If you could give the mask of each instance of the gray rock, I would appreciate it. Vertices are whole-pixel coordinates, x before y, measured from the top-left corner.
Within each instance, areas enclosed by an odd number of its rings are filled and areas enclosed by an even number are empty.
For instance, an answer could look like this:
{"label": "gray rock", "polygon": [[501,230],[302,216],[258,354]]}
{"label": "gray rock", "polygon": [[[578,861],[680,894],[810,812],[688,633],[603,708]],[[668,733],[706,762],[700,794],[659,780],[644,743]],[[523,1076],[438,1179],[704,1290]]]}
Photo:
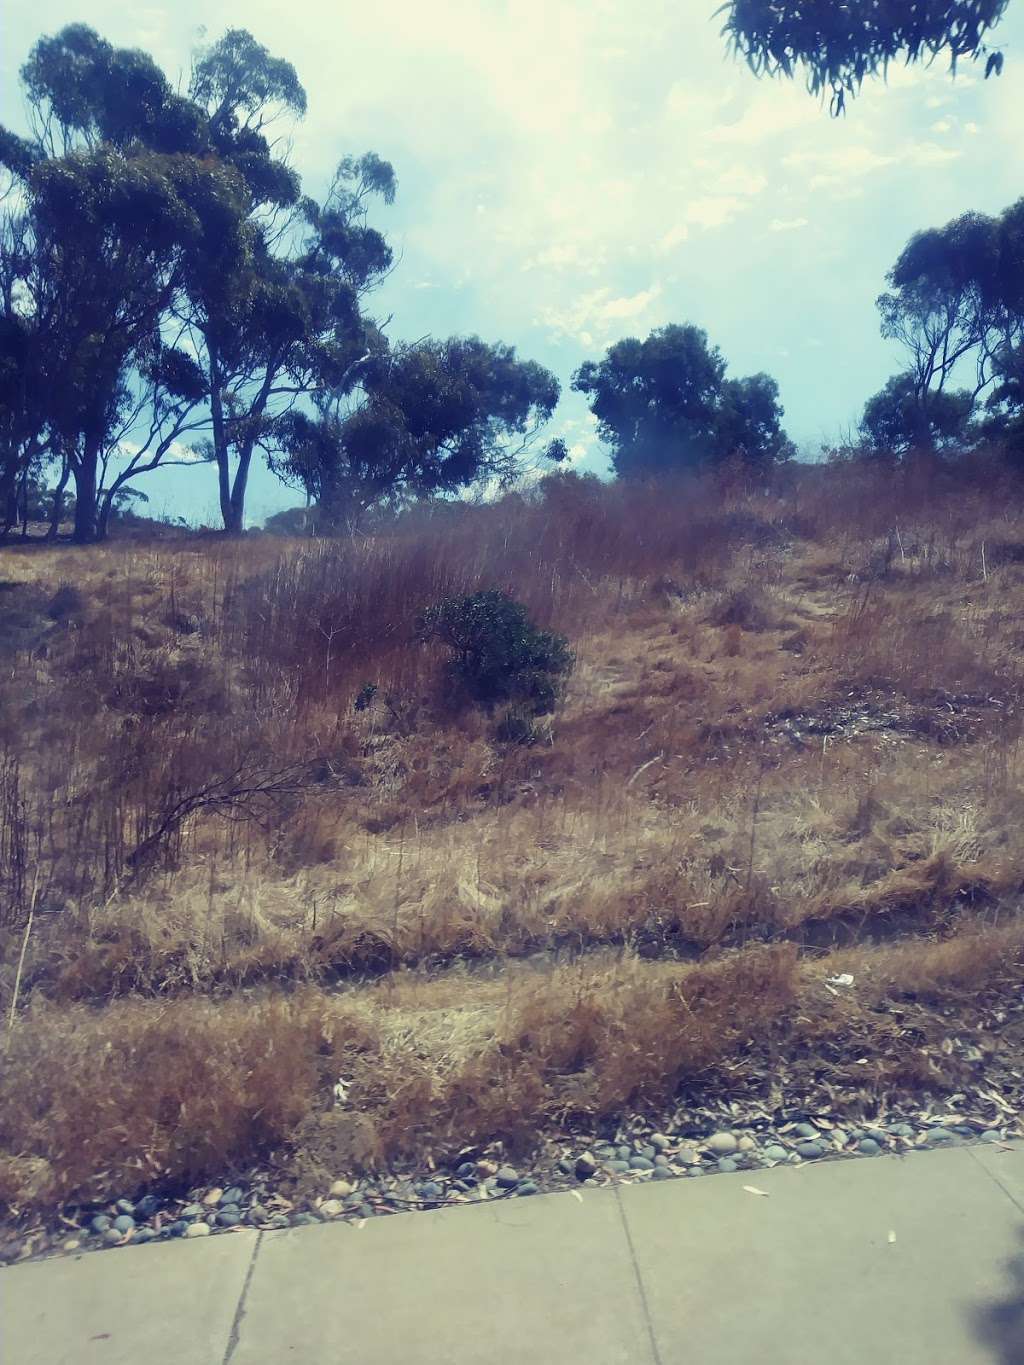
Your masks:
{"label": "gray rock", "polygon": [[703,1166],[698,1165],[694,1165],[687,1168],[687,1177],[700,1177],[705,1174]]}
{"label": "gray rock", "polygon": [[678,1164],[687,1166],[699,1164],[699,1157],[697,1151],[692,1147],[682,1147],[676,1155],[675,1159]]}
{"label": "gray rock", "polygon": [[705,1145],[709,1150],[717,1156],[729,1156],[737,1151],[738,1143],[736,1137],[731,1132],[721,1131],[711,1135]]}
{"label": "gray rock", "polygon": [[990,1129],[981,1133],[980,1140],[987,1143],[999,1142],[1003,1142],[1002,1134],[995,1130]]}
{"label": "gray rock", "polygon": [[628,1161],[612,1159],[605,1162],[604,1166],[607,1171],[618,1174],[622,1174],[628,1172],[630,1168]]}
{"label": "gray rock", "polygon": [[539,1189],[538,1185],[533,1180],[522,1180],[515,1189],[518,1196],[528,1196],[537,1194]]}
{"label": "gray rock", "polygon": [[312,1214],[305,1212],[291,1214],[290,1221],[291,1226],[309,1226],[317,1224],[319,1220]]}
{"label": "gray rock", "polygon": [[146,1227],[139,1227],[134,1232],[131,1240],[133,1245],[142,1244],[156,1239],[156,1234],[153,1229]]}
{"label": "gray rock", "polygon": [[154,1216],[158,1210],[160,1205],[160,1201],[158,1197],[154,1195],[146,1195],[136,1203],[134,1212],[136,1218],[144,1220]]}
{"label": "gray rock", "polygon": [[803,1141],[798,1144],[796,1150],[800,1157],[804,1159],[815,1159],[821,1157],[824,1153],[825,1149],[823,1145],[820,1141]]}
{"label": "gray rock", "polygon": [[650,1144],[659,1151],[663,1151],[671,1145],[671,1141],[669,1137],[661,1133],[655,1133],[650,1136]]}
{"label": "gray rock", "polygon": [[731,1173],[736,1172],[739,1168],[737,1162],[727,1157],[721,1157],[717,1163],[717,1168],[720,1173]]}
{"label": "gray rock", "polygon": [[134,1229],[136,1225],[134,1217],[123,1213],[113,1220],[112,1228],[120,1234],[124,1234]]}
{"label": "gray rock", "polygon": [[258,1203],[253,1205],[247,1210],[246,1217],[246,1221],[251,1224],[257,1226],[268,1221],[268,1212],[265,1207]]}
{"label": "gray rock", "polygon": [[475,1180],[476,1172],[476,1166],[474,1162],[463,1162],[456,1168],[456,1175],[463,1180]]}
{"label": "gray rock", "polygon": [[843,1128],[836,1128],[831,1131],[830,1135],[833,1145],[837,1144],[841,1147],[846,1146],[849,1140],[847,1133]]}
{"label": "gray rock", "polygon": [[269,1227],[276,1230],[288,1228],[290,1225],[289,1217],[281,1212],[272,1216],[269,1220]]}
{"label": "gray rock", "polygon": [[653,1163],[656,1168],[666,1167],[670,1164],[669,1159],[664,1153],[658,1153],[654,1158]]}
{"label": "gray rock", "polygon": [[633,1154],[633,1148],[625,1144],[620,1144],[616,1150],[616,1156],[618,1160],[629,1161]]}
{"label": "gray rock", "polygon": [[650,1159],[641,1155],[630,1157],[628,1163],[629,1167],[635,1170],[651,1170],[654,1166],[654,1162]]}
{"label": "gray rock", "polygon": [[975,1129],[971,1125],[965,1124],[958,1124],[953,1126],[953,1131],[960,1136],[969,1137],[973,1137],[975,1133]]}
{"label": "gray rock", "polygon": [[558,1171],[566,1176],[575,1174],[575,1162],[569,1158],[561,1158],[557,1164]]}
{"label": "gray rock", "polygon": [[506,1189],[513,1188],[519,1183],[519,1176],[515,1169],[507,1165],[502,1165],[498,1170],[496,1174],[496,1180],[498,1187]]}
{"label": "gray rock", "polygon": [[199,1221],[189,1225],[184,1234],[186,1238],[192,1239],[210,1235],[210,1226],[205,1222]]}
{"label": "gray rock", "polygon": [[890,1125],[889,1131],[894,1136],[902,1138],[913,1138],[915,1130],[910,1124],[901,1122]]}
{"label": "gray rock", "polygon": [[187,1219],[193,1219],[201,1217],[204,1213],[204,1209],[202,1205],[198,1203],[190,1203],[181,1209],[179,1217]]}
{"label": "gray rock", "polygon": [[123,1234],[117,1231],[113,1226],[102,1233],[102,1240],[105,1245],[116,1246],[121,1244],[123,1238]]}
{"label": "gray rock", "polygon": [[106,1215],[95,1215],[90,1221],[89,1226],[89,1231],[96,1235],[101,1235],[111,1228],[111,1219]]}
{"label": "gray rock", "polygon": [[814,1125],[804,1122],[796,1125],[794,1131],[797,1137],[808,1140],[813,1140],[817,1139],[819,1135],[819,1131]]}
{"label": "gray rock", "polygon": [[878,1155],[882,1150],[879,1143],[875,1139],[868,1137],[864,1137],[858,1144],[858,1150],[861,1154],[871,1156]]}
{"label": "gray rock", "polygon": [[216,1220],[219,1225],[225,1227],[231,1227],[236,1226],[241,1223],[241,1214],[236,1206],[233,1208],[223,1208],[218,1211]]}
{"label": "gray rock", "polygon": [[932,1128],[927,1131],[926,1140],[929,1145],[939,1145],[950,1142],[955,1141],[955,1134],[949,1130],[940,1126]]}
{"label": "gray rock", "polygon": [[[420,1199],[428,1201],[435,1201],[440,1200],[443,1196],[443,1191],[442,1187],[438,1182],[430,1181],[420,1182],[417,1188],[417,1192]],[[363,1201],[360,1200],[354,1201],[357,1205]]]}
{"label": "gray rock", "polygon": [[652,1180],[663,1180],[673,1178],[673,1172],[665,1166],[656,1166],[652,1174]]}
{"label": "gray rock", "polygon": [[237,1186],[232,1186],[223,1193],[220,1203],[222,1207],[226,1205],[240,1205],[244,1198],[244,1192],[242,1188]]}
{"label": "gray rock", "polygon": [[123,1198],[116,1201],[116,1207],[118,1214],[127,1215],[133,1215],[135,1212],[135,1206],[133,1202]]}
{"label": "gray rock", "polygon": [[789,1154],[787,1150],[778,1144],[770,1144],[763,1150],[763,1156],[767,1159],[773,1161],[783,1161],[787,1159]]}
{"label": "gray rock", "polygon": [[169,1237],[183,1237],[188,1230],[190,1224],[182,1218],[173,1222],[166,1227],[166,1232]]}

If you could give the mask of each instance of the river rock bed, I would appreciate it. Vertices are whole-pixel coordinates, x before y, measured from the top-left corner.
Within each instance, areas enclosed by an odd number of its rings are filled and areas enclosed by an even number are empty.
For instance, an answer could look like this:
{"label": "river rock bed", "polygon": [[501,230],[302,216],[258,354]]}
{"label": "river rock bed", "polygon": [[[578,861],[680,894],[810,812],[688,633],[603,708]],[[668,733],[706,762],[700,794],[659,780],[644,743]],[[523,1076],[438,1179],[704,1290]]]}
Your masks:
{"label": "river rock bed", "polygon": [[421,1169],[364,1176],[340,1175],[317,1193],[299,1195],[264,1171],[174,1198],[148,1193],[88,1206],[67,1206],[49,1223],[0,1231],[0,1261],[9,1262],[43,1255],[66,1254],[249,1231],[273,1231],[339,1220],[362,1226],[366,1220],[400,1212],[535,1195],[542,1192],[697,1177],[859,1156],[867,1159],[886,1153],[905,1155],[932,1148],[972,1142],[1001,1143],[1024,1134],[1020,1116],[993,1092],[993,1114],[940,1110],[848,1123],[833,1115],[806,1114],[780,1120],[767,1115],[676,1111],[657,1124],[637,1116],[618,1129],[549,1134],[528,1164],[516,1166],[506,1159],[501,1143],[461,1150],[442,1163],[429,1157]]}

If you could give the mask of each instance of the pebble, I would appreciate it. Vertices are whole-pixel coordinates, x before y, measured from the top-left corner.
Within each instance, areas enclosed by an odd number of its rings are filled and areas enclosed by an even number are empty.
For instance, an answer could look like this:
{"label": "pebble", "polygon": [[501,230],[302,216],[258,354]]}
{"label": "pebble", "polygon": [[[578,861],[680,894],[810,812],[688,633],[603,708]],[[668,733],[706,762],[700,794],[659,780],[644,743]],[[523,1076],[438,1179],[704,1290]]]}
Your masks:
{"label": "pebble", "polygon": [[206,1236],[210,1234],[210,1228],[208,1224],[204,1222],[197,1222],[187,1226],[184,1235],[188,1239]]}
{"label": "pebble", "polygon": [[670,1164],[669,1159],[664,1153],[660,1153],[654,1157],[653,1163],[656,1168],[666,1167]]}
{"label": "pebble", "polygon": [[78,1250],[80,1246],[80,1242],[76,1239],[73,1238],[66,1241],[62,1244],[62,1249],[66,1252],[72,1252]]}
{"label": "pebble", "polygon": [[836,1128],[831,1131],[830,1135],[833,1146],[841,1148],[846,1146],[848,1142],[848,1136],[845,1130],[841,1128]]}
{"label": "pebble", "polygon": [[687,1176],[692,1177],[701,1177],[705,1174],[703,1167],[699,1165],[694,1165],[687,1168]]}
{"label": "pebble", "polygon": [[135,1207],[134,1212],[136,1217],[145,1220],[153,1216],[158,1210],[160,1205],[160,1201],[158,1197],[154,1195],[147,1195],[138,1201]]}
{"label": "pebble", "polygon": [[168,1225],[165,1230],[168,1236],[173,1237],[180,1237],[185,1235],[189,1231],[190,1224],[183,1219],[179,1219]]}
{"label": "pebble", "polygon": [[773,1161],[783,1161],[787,1159],[789,1154],[787,1150],[778,1144],[770,1144],[764,1149],[763,1156],[767,1159]]}
{"label": "pebble", "polygon": [[267,1221],[268,1217],[268,1212],[261,1204],[253,1204],[248,1210],[246,1214],[246,1221],[254,1225],[258,1225]]}
{"label": "pebble", "polygon": [[156,1233],[150,1227],[140,1227],[133,1233],[132,1240],[132,1244],[143,1244],[155,1239]]}
{"label": "pebble", "polygon": [[215,1206],[219,1204],[223,1195],[223,1190],[218,1187],[214,1187],[207,1192],[202,1201],[206,1206]]}
{"label": "pebble", "polygon": [[634,1156],[629,1159],[628,1164],[629,1168],[636,1170],[651,1170],[654,1166],[654,1162],[650,1159],[642,1155],[640,1156]]}
{"label": "pebble", "polygon": [[748,1135],[743,1135],[738,1142],[738,1149],[742,1152],[750,1152],[756,1150],[756,1143],[754,1139]]}
{"label": "pebble", "polygon": [[301,1212],[292,1215],[290,1220],[291,1226],[307,1226],[316,1224],[319,1220],[313,1215],[306,1212]]}
{"label": "pebble", "polygon": [[697,1151],[692,1147],[682,1147],[676,1155],[676,1160],[679,1164],[688,1166],[698,1164],[699,1158]]}
{"label": "pebble", "polygon": [[629,1162],[617,1159],[612,1159],[605,1162],[604,1166],[607,1171],[617,1174],[622,1174],[628,1172],[630,1168]]}
{"label": "pebble", "polygon": [[115,1246],[120,1244],[122,1240],[122,1233],[118,1232],[114,1227],[109,1227],[102,1235],[102,1239],[104,1243],[111,1246]]}
{"label": "pebble", "polygon": [[220,1226],[229,1227],[237,1226],[241,1221],[241,1215],[236,1206],[233,1208],[223,1208],[218,1212],[216,1220]]}
{"label": "pebble", "polygon": [[930,1145],[938,1145],[955,1140],[955,1135],[949,1130],[942,1127],[936,1127],[928,1130],[925,1141]]}
{"label": "pebble", "polygon": [[290,1225],[288,1216],[284,1214],[275,1214],[269,1220],[269,1227],[276,1230],[288,1228]]}
{"label": "pebble", "polygon": [[717,1169],[722,1173],[731,1173],[736,1172],[739,1168],[737,1162],[727,1157],[721,1157],[717,1163]]}
{"label": "pebble", "polygon": [[244,1197],[244,1190],[240,1187],[236,1186],[232,1186],[222,1194],[221,1205],[240,1205]]}
{"label": "pebble", "polygon": [[824,1148],[820,1141],[803,1141],[798,1144],[796,1150],[798,1155],[804,1159],[814,1159],[822,1156],[824,1152]]}
{"label": "pebble", "polygon": [[728,1156],[737,1151],[738,1145],[736,1137],[730,1132],[721,1131],[713,1134],[704,1145],[717,1156]]}
{"label": "pebble", "polygon": [[330,1219],[340,1216],[344,1211],[344,1206],[340,1200],[336,1199],[330,1199],[325,1201],[320,1205],[319,1210],[320,1216],[325,1219]]}
{"label": "pebble", "polygon": [[663,1151],[671,1145],[671,1141],[669,1137],[661,1133],[655,1133],[650,1136],[650,1144],[655,1147],[658,1151]]}
{"label": "pebble", "polygon": [[795,1126],[794,1133],[800,1138],[810,1140],[817,1139],[819,1135],[816,1127],[808,1123],[800,1123]]}
{"label": "pebble", "polygon": [[[344,1198],[351,1195],[354,1191],[354,1187],[349,1181],[342,1179],[338,1179],[332,1183],[329,1193],[332,1198]],[[476,1168],[472,1166],[472,1163],[468,1163],[474,1173]]]}
{"label": "pebble", "polygon": [[980,1140],[987,1143],[999,1142],[1003,1141],[1002,1135],[997,1130],[985,1130],[980,1136]]}
{"label": "pebble", "polygon": [[[443,1199],[443,1191],[442,1187],[439,1183],[432,1181],[424,1181],[418,1187],[418,1194],[420,1199],[427,1201],[437,1201]],[[499,1184],[500,1182],[500,1172],[499,1174]]]}
{"label": "pebble", "polygon": [[111,1228],[111,1220],[107,1215],[97,1215],[91,1219],[89,1226],[90,1231],[96,1235],[101,1235]]}
{"label": "pebble", "polygon": [[878,1142],[874,1139],[869,1137],[864,1137],[858,1144],[858,1149],[861,1154],[868,1156],[874,1156],[879,1154],[882,1150]]}
{"label": "pebble", "polygon": [[497,1163],[487,1160],[481,1160],[476,1163],[476,1170],[477,1176],[481,1179],[495,1175],[498,1169]]}
{"label": "pebble", "polygon": [[534,1181],[528,1180],[523,1180],[518,1185],[516,1191],[517,1195],[524,1196],[536,1195],[540,1189]]}
{"label": "pebble", "polygon": [[135,1211],[135,1206],[132,1201],[123,1198],[117,1200],[115,1206],[119,1214],[126,1215],[133,1215]]}
{"label": "pebble", "polygon": [[912,1138],[914,1135],[914,1129],[910,1124],[904,1123],[897,1123],[890,1126],[890,1131],[892,1135],[902,1138]]}
{"label": "pebble", "polygon": [[666,1166],[656,1166],[652,1174],[652,1180],[662,1180],[673,1178],[673,1173]]}
{"label": "pebble", "polygon": [[134,1217],[123,1213],[113,1220],[112,1228],[120,1234],[124,1234],[134,1229],[136,1225]]}
{"label": "pebble", "polygon": [[186,1219],[193,1219],[202,1216],[204,1211],[202,1205],[195,1203],[190,1203],[181,1209],[180,1213],[180,1217]]}

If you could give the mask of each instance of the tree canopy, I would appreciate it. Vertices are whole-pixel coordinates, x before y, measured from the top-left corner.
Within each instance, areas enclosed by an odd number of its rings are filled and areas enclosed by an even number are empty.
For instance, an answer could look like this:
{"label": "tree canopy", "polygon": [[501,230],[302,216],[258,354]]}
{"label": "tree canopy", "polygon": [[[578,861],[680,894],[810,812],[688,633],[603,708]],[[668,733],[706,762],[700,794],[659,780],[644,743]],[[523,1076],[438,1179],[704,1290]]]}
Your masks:
{"label": "tree canopy", "polygon": [[559,381],[538,363],[520,360],[511,346],[484,343],[478,336],[387,347],[382,341],[360,366],[354,394],[343,389],[325,394],[316,417],[295,411],[282,422],[277,434],[282,453],[272,461],[282,476],[298,484],[316,504],[323,524],[352,525],[372,506],[409,497],[457,493],[484,479],[507,481],[519,471],[519,455],[551,415],[559,397]]}
{"label": "tree canopy", "polygon": [[670,325],[650,333],[644,341],[632,337],[612,345],[601,362],[587,362],[574,374],[572,388],[588,396],[602,438],[612,446],[612,465],[619,476],[651,477],[739,456],[752,463],[767,464],[791,454],[793,449],[781,426],[782,413],[776,381],[764,373],[737,380],[726,378],[726,363],[718,348],[709,345],[706,332],[692,324]]}
{"label": "tree canopy", "polygon": [[811,94],[828,93],[833,114],[842,113],[847,98],[859,90],[865,78],[886,74],[891,62],[928,63],[941,56],[947,57],[952,72],[962,60],[985,58],[985,77],[1002,72],[1003,53],[988,48],[988,36],[1002,17],[1009,0],[729,0],[716,12],[726,16],[722,31],[732,50],[744,59],[756,75],[792,77],[802,71]]}

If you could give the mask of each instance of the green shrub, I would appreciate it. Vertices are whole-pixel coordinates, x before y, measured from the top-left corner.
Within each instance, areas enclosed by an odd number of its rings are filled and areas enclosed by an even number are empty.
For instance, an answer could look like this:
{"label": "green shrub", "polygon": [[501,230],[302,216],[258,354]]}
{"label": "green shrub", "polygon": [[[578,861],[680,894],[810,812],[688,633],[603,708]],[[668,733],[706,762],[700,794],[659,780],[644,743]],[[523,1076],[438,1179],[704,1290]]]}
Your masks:
{"label": "green shrub", "polygon": [[523,716],[539,716],[551,712],[563,693],[565,681],[575,662],[566,638],[535,628],[524,607],[502,592],[490,589],[464,598],[450,598],[429,609],[420,621],[420,639],[441,641],[455,652],[447,667],[449,678],[458,693],[490,711],[499,703],[512,703]]}

